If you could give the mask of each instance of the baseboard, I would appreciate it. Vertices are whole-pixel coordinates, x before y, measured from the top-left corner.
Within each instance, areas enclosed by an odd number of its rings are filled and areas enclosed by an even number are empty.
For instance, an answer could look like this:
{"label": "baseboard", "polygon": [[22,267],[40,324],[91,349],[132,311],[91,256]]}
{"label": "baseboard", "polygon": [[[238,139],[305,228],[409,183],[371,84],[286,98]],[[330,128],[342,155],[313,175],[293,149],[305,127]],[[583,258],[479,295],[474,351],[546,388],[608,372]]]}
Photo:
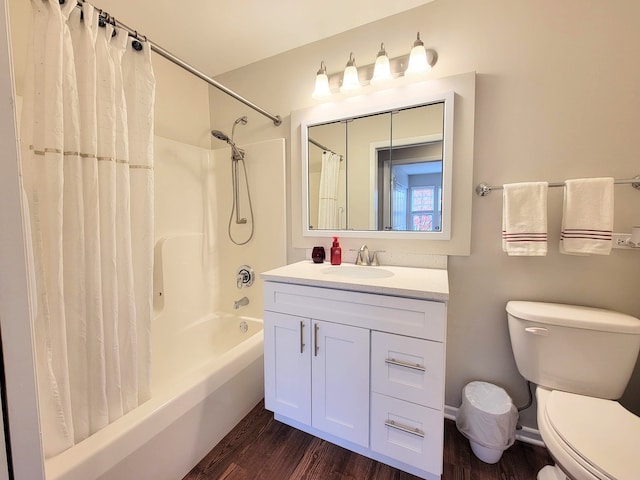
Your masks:
{"label": "baseboard", "polygon": [[[538,430],[530,427],[522,426],[516,430],[516,435],[515,433],[516,440],[535,445],[545,447],[544,443],[542,439]],[[444,412],[444,418],[455,421],[456,419],[459,408],[445,405]]]}

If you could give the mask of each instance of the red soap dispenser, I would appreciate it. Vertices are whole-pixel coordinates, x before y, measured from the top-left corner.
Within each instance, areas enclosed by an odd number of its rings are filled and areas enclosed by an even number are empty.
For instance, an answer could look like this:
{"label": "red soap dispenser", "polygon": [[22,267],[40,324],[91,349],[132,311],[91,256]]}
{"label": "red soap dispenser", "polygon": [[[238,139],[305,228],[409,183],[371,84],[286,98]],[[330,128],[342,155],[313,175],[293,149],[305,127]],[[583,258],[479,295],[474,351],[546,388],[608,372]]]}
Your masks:
{"label": "red soap dispenser", "polygon": [[334,265],[340,265],[341,263],[341,248],[338,241],[338,237],[334,235],[333,239],[333,243],[330,252],[331,264]]}

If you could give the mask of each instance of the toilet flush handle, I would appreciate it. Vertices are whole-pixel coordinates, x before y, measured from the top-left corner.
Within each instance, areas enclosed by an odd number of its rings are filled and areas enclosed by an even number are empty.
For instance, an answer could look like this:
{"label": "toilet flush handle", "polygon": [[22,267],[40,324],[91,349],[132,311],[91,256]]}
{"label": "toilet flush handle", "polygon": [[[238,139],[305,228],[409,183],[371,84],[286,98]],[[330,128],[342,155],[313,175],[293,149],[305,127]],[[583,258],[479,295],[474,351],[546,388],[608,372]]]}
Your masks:
{"label": "toilet flush handle", "polygon": [[525,328],[525,330],[528,334],[529,333],[540,336],[549,336],[549,331],[547,328],[539,327],[529,327]]}

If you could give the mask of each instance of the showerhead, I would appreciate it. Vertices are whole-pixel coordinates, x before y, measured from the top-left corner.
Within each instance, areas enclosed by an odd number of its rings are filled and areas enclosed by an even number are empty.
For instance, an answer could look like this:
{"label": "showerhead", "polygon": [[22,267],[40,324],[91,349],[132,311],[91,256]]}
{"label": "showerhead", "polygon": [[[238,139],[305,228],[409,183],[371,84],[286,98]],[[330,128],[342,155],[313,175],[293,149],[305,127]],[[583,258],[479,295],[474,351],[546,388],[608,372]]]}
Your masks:
{"label": "showerhead", "polygon": [[231,146],[232,150],[232,160],[239,160],[244,158],[244,151],[236,146],[236,145],[231,138],[223,132],[218,130],[212,130],[211,133],[214,137],[220,140],[225,142]]}
{"label": "showerhead", "polygon": [[217,130],[212,130],[211,133],[214,137],[218,139],[226,142],[230,144],[232,144],[231,139],[226,134],[221,131]]}

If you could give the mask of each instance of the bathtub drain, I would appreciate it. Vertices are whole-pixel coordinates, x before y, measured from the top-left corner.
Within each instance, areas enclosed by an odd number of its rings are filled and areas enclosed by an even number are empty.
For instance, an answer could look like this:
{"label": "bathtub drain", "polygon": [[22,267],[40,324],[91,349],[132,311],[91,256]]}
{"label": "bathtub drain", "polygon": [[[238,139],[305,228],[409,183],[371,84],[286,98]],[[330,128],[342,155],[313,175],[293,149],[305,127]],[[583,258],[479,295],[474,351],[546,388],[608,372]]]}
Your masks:
{"label": "bathtub drain", "polygon": [[248,325],[246,321],[241,321],[239,325],[239,328],[242,333],[246,333],[248,330]]}

